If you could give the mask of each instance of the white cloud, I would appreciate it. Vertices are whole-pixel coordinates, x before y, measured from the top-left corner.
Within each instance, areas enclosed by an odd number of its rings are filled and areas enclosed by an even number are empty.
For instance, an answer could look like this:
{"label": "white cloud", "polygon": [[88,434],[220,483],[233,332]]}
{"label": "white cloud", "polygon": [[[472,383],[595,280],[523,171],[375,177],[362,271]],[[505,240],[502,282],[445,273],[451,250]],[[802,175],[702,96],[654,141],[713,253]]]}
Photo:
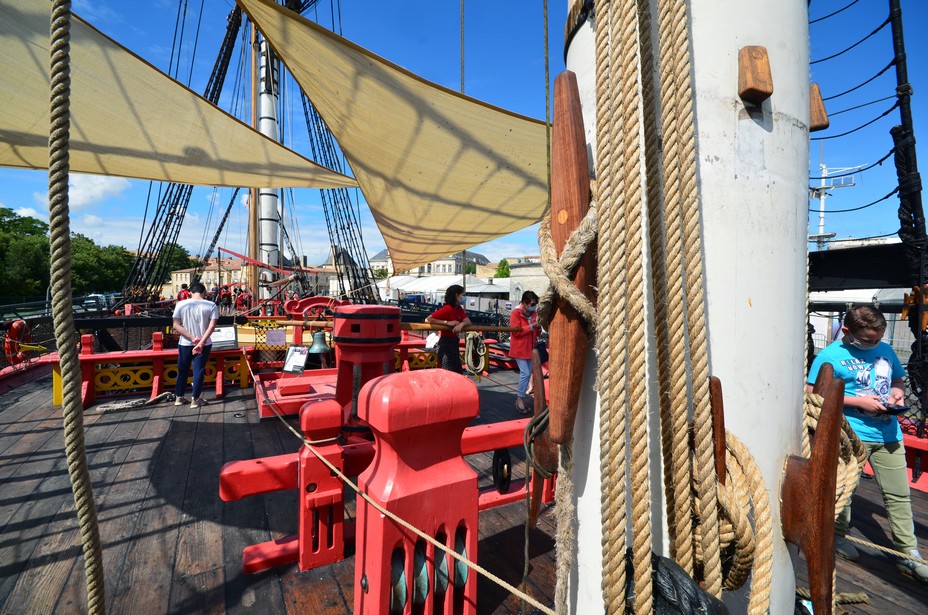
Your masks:
{"label": "white cloud", "polygon": [[46,214],[38,212],[36,209],[30,208],[22,207],[24,208],[19,208],[14,212],[18,215],[22,217],[29,217],[41,220],[47,220],[48,216]]}
{"label": "white cloud", "polygon": [[124,178],[89,175],[72,174],[69,186],[70,190],[69,203],[72,208],[77,209],[104,201],[110,198],[118,197],[131,186],[130,182]]}
{"label": "white cloud", "polygon": [[88,214],[83,217],[83,224],[90,226],[103,226],[104,220],[97,216]]}
{"label": "white cloud", "polygon": [[[99,204],[111,198],[120,197],[125,191],[131,187],[131,183],[125,178],[77,174],[71,174],[69,185],[69,208],[73,211],[89,206]],[[48,192],[33,192],[33,198],[35,203],[48,210]]]}
{"label": "white cloud", "polygon": [[93,23],[98,22],[110,22],[119,23],[123,21],[119,14],[110,8],[102,5],[98,2],[92,2],[89,0],[74,0],[73,5],[73,11],[83,18]]}

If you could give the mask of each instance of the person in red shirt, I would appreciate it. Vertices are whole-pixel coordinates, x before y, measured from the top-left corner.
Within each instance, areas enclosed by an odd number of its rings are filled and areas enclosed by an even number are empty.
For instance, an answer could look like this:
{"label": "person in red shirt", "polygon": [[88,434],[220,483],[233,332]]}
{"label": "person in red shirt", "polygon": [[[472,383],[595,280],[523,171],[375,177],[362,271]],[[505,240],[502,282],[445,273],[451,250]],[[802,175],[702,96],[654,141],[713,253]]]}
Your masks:
{"label": "person in red shirt", "polygon": [[463,371],[459,350],[459,336],[463,328],[471,323],[463,307],[464,303],[464,288],[459,285],[452,285],[446,291],[444,299],[445,304],[425,319],[425,323],[452,326],[452,331],[442,330],[436,350],[440,367],[458,373]]}
{"label": "person in red shirt", "polygon": [[527,389],[532,373],[532,351],[535,347],[538,334],[537,313],[538,295],[532,291],[525,291],[522,296],[520,305],[511,312],[510,327],[521,329],[510,334],[510,342],[509,357],[515,360],[519,368],[520,375],[516,403],[517,410],[522,414],[528,414],[533,412],[527,403]]}
{"label": "person in red shirt", "polygon": [[179,302],[190,298],[191,294],[188,289],[188,285],[183,283],[181,289],[177,295],[177,301]]}

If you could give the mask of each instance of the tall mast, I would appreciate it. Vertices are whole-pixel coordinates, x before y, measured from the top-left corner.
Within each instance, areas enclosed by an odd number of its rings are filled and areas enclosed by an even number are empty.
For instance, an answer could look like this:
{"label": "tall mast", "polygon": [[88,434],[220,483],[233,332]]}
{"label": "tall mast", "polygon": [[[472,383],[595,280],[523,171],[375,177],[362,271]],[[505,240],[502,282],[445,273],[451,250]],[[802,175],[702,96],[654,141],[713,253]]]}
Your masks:
{"label": "tall mast", "polygon": [[[248,198],[248,246],[246,252],[251,259],[258,260],[258,228],[257,189],[250,188]],[[252,126],[257,128],[257,94],[258,90],[257,79],[257,30],[252,22],[250,41],[252,41],[251,58],[252,93],[251,100]],[[255,298],[260,298],[258,291],[258,270],[256,265],[249,263],[247,267],[247,281],[249,292],[253,293]]]}
{"label": "tall mast", "polygon": [[[256,32],[259,60],[258,127],[258,131],[272,139],[278,140],[278,123],[277,110],[279,86],[279,62],[271,50],[265,38]],[[257,259],[273,267],[280,267],[279,228],[280,223],[279,204],[279,195],[276,189],[261,188],[257,192],[257,211],[258,219],[257,234],[258,250]],[[260,275],[262,280],[267,282],[274,281],[278,275],[273,269],[262,268]],[[266,288],[261,291],[261,298],[268,298],[270,294]]]}

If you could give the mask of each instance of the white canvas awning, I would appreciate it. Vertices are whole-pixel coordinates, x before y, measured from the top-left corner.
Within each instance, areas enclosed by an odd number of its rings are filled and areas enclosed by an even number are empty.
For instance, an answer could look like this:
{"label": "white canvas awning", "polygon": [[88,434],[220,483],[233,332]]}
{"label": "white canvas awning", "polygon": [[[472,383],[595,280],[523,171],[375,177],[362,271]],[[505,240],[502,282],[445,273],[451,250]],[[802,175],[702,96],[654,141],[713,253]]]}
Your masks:
{"label": "white canvas awning", "polygon": [[363,191],[398,271],[407,270],[527,227],[540,219],[547,205],[545,124],[499,109],[427,81],[318,26],[271,0],[239,0],[315,105],[341,146]]}
{"label": "white canvas awning", "polygon": [[[321,167],[264,136],[224,112],[75,17],[71,29],[70,169],[77,172],[215,186],[278,187],[341,187],[357,185],[353,179]],[[49,102],[49,39],[50,3],[31,0],[2,0],[0,8],[0,166],[45,169],[48,163]]]}

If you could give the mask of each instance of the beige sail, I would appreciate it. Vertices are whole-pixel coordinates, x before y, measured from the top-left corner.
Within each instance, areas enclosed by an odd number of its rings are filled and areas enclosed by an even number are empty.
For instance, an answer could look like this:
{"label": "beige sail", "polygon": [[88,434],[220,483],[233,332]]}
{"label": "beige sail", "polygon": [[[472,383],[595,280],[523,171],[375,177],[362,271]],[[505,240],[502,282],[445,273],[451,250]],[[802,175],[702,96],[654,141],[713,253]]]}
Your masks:
{"label": "beige sail", "polygon": [[241,4],[265,36],[317,108],[341,146],[362,189],[386,243],[397,271],[406,270],[529,226],[539,220],[547,204],[545,124],[494,107],[426,81],[345,40],[269,0],[239,0]]}
{"label": "beige sail", "polygon": [[[71,27],[71,100],[70,165],[73,172],[219,186],[292,187],[340,187],[356,185],[354,180],[318,165],[263,136],[172,79],[76,17]],[[43,169],[48,165],[49,95],[49,3],[25,0],[0,1],[0,129],[0,166]]]}

